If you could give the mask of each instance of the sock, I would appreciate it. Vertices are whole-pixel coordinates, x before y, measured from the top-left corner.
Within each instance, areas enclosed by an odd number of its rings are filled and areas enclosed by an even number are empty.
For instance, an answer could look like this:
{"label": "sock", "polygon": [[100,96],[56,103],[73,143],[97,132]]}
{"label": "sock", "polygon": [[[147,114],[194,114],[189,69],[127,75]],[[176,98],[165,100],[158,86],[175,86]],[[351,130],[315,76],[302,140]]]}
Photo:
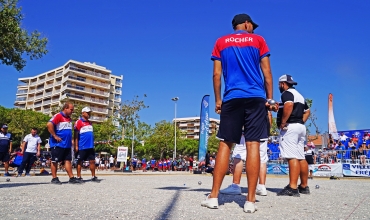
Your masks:
{"label": "sock", "polygon": [[232,187],[237,188],[239,187],[239,184],[232,183]]}

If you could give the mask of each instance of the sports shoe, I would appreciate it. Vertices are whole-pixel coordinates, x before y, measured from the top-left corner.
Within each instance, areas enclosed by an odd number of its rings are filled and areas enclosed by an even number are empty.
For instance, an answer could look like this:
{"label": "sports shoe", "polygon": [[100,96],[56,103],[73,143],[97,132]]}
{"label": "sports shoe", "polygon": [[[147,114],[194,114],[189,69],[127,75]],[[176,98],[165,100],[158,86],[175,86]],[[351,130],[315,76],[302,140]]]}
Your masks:
{"label": "sports shoe", "polygon": [[95,175],[92,179],[91,177],[91,181],[94,182],[99,183],[100,181]]}
{"label": "sports shoe", "polygon": [[301,185],[299,185],[298,188],[299,193],[304,194],[310,194],[310,190],[308,186],[304,187],[306,188],[301,187]]}
{"label": "sports shoe", "polygon": [[70,178],[68,183],[75,184],[80,184],[84,182],[75,177],[71,177],[73,178]]}
{"label": "sports shoe", "polygon": [[11,175],[10,176],[9,172],[5,172],[7,173],[4,173],[4,176],[10,177]]}
{"label": "sports shoe", "polygon": [[22,177],[22,174],[17,174],[16,178],[17,177]]}
{"label": "sports shoe", "polygon": [[232,184],[230,185],[226,188],[222,190],[220,190],[220,193],[223,194],[236,195],[240,195],[241,193],[241,188],[239,186],[235,184]]}
{"label": "sports shoe", "polygon": [[31,176],[28,172],[27,174],[26,172],[25,177],[31,177]]}
{"label": "sports shoe", "polygon": [[246,201],[244,205],[244,212],[249,213],[255,213],[253,212],[257,211],[257,205],[256,207],[255,203],[247,201]]}
{"label": "sports shoe", "polygon": [[209,198],[209,196],[207,196],[205,200],[201,202],[201,206],[202,206],[212,209],[218,209],[218,198]]}
{"label": "sports shoe", "polygon": [[61,182],[60,182],[58,177],[55,178],[54,177],[51,181],[51,184],[56,184],[60,185],[63,183]]}
{"label": "sports shoe", "polygon": [[83,178],[81,177],[77,177],[78,180],[83,182]]}
{"label": "sports shoe", "polygon": [[284,188],[284,189],[277,193],[277,196],[287,196],[300,197],[300,195],[298,189],[292,189],[289,184]]}
{"label": "sports shoe", "polygon": [[258,187],[257,185],[256,191],[256,195],[265,196],[267,196],[267,191],[265,187]]}

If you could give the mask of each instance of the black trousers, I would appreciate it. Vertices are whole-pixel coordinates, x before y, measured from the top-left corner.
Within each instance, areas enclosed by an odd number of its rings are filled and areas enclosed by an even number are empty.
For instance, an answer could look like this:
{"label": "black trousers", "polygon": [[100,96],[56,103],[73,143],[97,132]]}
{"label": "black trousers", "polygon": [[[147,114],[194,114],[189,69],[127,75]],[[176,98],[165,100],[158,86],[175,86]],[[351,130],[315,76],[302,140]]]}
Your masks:
{"label": "black trousers", "polygon": [[36,153],[34,153],[24,152],[23,159],[18,171],[18,174],[22,174],[24,169],[26,170],[26,174],[29,174],[30,171],[32,166],[36,160]]}

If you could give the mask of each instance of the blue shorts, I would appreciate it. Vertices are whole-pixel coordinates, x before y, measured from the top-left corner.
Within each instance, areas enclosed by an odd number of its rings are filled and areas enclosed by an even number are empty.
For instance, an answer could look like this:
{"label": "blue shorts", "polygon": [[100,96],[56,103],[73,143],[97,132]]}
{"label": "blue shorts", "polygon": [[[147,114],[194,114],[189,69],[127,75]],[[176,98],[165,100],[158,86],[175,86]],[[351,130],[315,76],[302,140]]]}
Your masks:
{"label": "blue shorts", "polygon": [[217,137],[223,141],[228,142],[240,144],[241,135],[244,127],[244,134],[246,142],[255,141],[259,142],[263,139],[268,138],[268,132],[269,126],[267,114],[267,109],[265,105],[267,99],[261,98],[238,98],[236,99],[232,99],[222,103],[221,110],[219,131],[218,132]]}

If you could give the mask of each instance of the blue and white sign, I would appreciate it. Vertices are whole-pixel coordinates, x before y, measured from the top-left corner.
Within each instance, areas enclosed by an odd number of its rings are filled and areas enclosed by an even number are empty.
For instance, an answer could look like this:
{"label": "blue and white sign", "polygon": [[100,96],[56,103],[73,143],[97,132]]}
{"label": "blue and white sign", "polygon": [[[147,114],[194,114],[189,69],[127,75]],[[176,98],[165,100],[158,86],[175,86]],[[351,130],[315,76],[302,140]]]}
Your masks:
{"label": "blue and white sign", "polygon": [[343,175],[346,176],[351,176],[366,177],[370,177],[370,165],[351,164],[343,164]]}

